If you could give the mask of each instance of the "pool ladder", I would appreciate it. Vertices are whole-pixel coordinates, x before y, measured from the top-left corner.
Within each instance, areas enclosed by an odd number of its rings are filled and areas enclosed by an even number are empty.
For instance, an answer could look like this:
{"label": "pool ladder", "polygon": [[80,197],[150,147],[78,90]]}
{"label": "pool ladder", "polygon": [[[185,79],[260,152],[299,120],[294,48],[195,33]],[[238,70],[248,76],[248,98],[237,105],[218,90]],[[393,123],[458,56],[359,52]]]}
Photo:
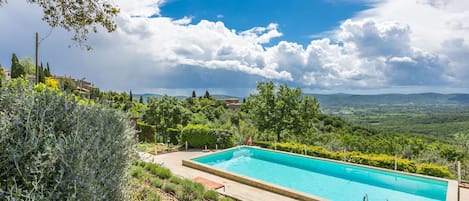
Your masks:
{"label": "pool ladder", "polygon": [[[368,196],[365,192],[364,198],[363,196],[363,201],[368,201]],[[388,199],[385,199],[385,201],[388,201]]]}

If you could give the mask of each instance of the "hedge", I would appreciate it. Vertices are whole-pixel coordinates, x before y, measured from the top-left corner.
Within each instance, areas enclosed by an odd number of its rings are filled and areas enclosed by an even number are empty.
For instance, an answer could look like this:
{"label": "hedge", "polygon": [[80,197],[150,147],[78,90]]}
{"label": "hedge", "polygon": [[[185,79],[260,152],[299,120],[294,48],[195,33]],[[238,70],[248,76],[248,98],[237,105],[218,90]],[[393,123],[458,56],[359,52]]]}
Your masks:
{"label": "hedge", "polygon": [[139,132],[137,133],[139,142],[154,142],[155,140],[155,138],[156,126],[147,124],[142,122],[137,122],[137,129]]}
{"label": "hedge", "polygon": [[189,147],[196,148],[203,148],[206,146],[209,148],[215,148],[216,144],[220,148],[225,148],[232,147],[233,143],[231,139],[232,134],[227,131],[223,130],[213,130],[208,127],[204,125],[196,125],[190,124],[183,129],[181,135],[181,142],[187,141]]}
{"label": "hedge", "polygon": [[134,142],[134,130],[126,116],[122,112],[97,104],[93,105],[77,103],[74,98],[60,91],[41,87],[34,88],[21,79],[15,79],[10,82],[8,87],[0,90],[0,200],[128,200],[126,190],[128,176]]}
{"label": "hedge", "polygon": [[[420,163],[418,164],[414,161],[401,158],[397,158],[397,170],[403,171],[405,172],[422,174],[432,176],[447,178],[451,178],[452,176],[447,167],[432,164]],[[346,161],[348,162],[390,169],[394,169],[394,156],[383,154],[367,154],[355,151],[350,152],[346,152]],[[337,160],[343,160],[343,152],[338,152],[330,151],[322,147],[306,145],[307,155]],[[296,143],[276,143],[276,148],[277,150],[301,154],[304,154],[304,145]],[[254,142],[255,145],[265,148],[274,149],[274,143],[270,142]]]}

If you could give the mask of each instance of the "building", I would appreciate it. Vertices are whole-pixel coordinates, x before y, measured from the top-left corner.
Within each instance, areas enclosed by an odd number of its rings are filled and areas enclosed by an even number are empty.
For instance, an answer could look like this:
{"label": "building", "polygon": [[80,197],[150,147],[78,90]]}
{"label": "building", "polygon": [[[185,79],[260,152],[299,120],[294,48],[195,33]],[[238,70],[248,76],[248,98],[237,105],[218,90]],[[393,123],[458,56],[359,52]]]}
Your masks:
{"label": "building", "polygon": [[221,100],[224,101],[226,103],[226,107],[232,109],[237,109],[243,104],[239,102],[239,99],[235,98],[228,98],[226,99]]}
{"label": "building", "polygon": [[11,79],[11,71],[9,70],[5,70],[4,72],[7,80]]}

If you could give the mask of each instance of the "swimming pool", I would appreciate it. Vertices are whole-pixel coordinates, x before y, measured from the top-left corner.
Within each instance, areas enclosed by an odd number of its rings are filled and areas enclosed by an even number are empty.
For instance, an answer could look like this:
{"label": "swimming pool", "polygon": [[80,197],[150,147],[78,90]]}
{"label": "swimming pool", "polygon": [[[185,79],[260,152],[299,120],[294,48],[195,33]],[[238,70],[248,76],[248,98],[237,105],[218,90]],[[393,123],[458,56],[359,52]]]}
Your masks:
{"label": "swimming pool", "polygon": [[[212,172],[221,176],[231,175],[231,180],[233,176],[253,181],[249,182],[240,181],[246,183],[261,183],[274,184],[269,189],[277,187],[286,191],[311,196],[312,200],[352,201],[354,200],[361,201],[365,195],[371,201],[443,201],[447,200],[448,181],[417,176],[378,169],[309,157],[282,152],[250,147],[240,147],[192,159],[191,161],[185,161],[186,165],[200,169],[212,169]],[[267,188],[257,185],[253,185],[258,187]]]}

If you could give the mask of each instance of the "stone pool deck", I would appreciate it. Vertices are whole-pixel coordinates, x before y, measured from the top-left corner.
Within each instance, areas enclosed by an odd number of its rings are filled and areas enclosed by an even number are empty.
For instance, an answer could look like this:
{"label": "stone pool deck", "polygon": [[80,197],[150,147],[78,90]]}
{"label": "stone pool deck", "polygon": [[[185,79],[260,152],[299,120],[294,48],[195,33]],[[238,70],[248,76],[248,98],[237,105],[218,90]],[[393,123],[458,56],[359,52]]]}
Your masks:
{"label": "stone pool deck", "polygon": [[[202,156],[214,152],[203,152],[200,150],[191,150],[187,151],[182,151],[157,155],[151,155],[146,153],[140,152],[138,154],[141,159],[148,162],[159,163],[163,163],[164,166],[170,169],[174,174],[191,180],[197,177],[202,177],[225,185],[225,193],[222,188],[217,190],[219,192],[237,199],[245,201],[262,201],[264,200],[269,201],[274,200],[291,201],[296,200],[291,198],[257,188],[237,182],[201,171],[188,167],[182,165],[182,160],[187,160],[196,157]],[[469,189],[465,188],[460,188],[460,197],[459,201],[469,201]]]}

